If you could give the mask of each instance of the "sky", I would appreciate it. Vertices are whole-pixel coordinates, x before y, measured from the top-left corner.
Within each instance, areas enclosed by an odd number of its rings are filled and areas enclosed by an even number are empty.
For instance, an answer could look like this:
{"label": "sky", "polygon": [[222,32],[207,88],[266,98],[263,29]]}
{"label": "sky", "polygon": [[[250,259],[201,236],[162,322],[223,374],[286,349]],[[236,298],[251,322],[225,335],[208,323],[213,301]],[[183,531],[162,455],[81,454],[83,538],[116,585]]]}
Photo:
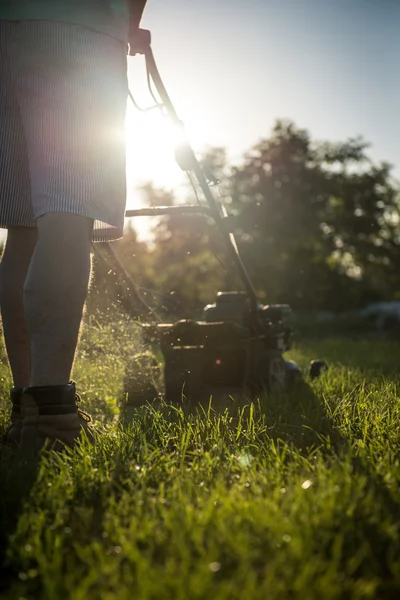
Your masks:
{"label": "sky", "polygon": [[[369,154],[373,160],[391,162],[395,176],[400,180],[400,81],[399,72],[400,50],[400,0],[148,0],[141,26],[152,31],[152,46],[161,75],[196,151],[200,152],[208,146],[226,147],[231,163],[239,162],[244,153],[261,139],[268,136],[276,119],[291,119],[300,127],[308,129],[313,138],[337,141],[361,135],[371,144]],[[184,177],[173,157],[173,132],[158,112],[140,113],[129,107],[127,122],[127,165],[128,187],[127,209],[143,205],[138,189],[141,183],[152,180],[159,186],[179,189]],[[142,57],[128,57],[128,69],[131,91],[142,106],[150,105]],[[147,237],[151,221],[139,218],[136,224],[140,234]]]}
{"label": "sky", "polygon": [[[399,71],[400,49],[400,0],[148,0],[141,26],[151,30],[153,50],[166,87],[185,125],[196,151],[208,146],[225,146],[232,162],[236,161],[261,138],[268,136],[276,118],[291,119],[300,127],[308,129],[314,139],[341,140],[360,135],[372,144],[369,154],[376,161],[384,160],[393,164],[396,177],[400,178],[400,82]],[[180,181],[181,174],[173,159],[171,133],[156,112],[143,115],[129,111],[128,174],[130,189],[142,181],[154,178],[157,184],[172,187]],[[147,104],[143,86],[145,75],[141,58],[129,58],[130,90]],[[130,192],[128,208],[140,204],[137,194]]]}

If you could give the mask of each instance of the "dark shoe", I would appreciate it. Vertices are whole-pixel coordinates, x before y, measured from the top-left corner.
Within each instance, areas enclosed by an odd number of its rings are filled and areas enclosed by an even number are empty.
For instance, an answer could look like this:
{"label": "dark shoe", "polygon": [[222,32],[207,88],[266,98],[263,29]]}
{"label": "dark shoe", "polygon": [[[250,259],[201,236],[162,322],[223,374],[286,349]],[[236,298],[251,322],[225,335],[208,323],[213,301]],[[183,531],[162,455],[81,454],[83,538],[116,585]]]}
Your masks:
{"label": "dark shoe", "polygon": [[10,418],[11,423],[3,436],[2,440],[2,444],[6,446],[18,446],[20,442],[21,431],[22,427],[22,419],[21,400],[23,391],[22,388],[17,388],[13,387],[10,392],[10,398],[12,405],[12,410]]}
{"label": "dark shoe", "polygon": [[24,388],[21,401],[23,418],[21,436],[21,450],[30,453],[40,451],[43,447],[60,451],[67,446],[71,447],[80,439],[85,436],[92,442],[94,438],[94,432],[90,426],[91,418],[88,414],[78,408],[78,404],[80,400],[75,391],[75,382],[67,385],[35,387]]}

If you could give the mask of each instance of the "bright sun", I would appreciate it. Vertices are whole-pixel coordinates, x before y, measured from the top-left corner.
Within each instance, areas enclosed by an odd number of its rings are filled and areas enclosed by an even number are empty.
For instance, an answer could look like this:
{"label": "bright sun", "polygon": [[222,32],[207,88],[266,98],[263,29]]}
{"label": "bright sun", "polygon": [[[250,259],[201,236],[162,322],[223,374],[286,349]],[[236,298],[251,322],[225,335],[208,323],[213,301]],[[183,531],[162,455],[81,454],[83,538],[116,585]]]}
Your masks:
{"label": "bright sun", "polygon": [[154,181],[167,184],[168,180],[174,177],[171,170],[171,161],[173,164],[173,140],[171,139],[168,121],[157,110],[150,113],[140,113],[128,108],[126,123],[127,147],[127,175],[133,182],[141,180],[154,179]]}
{"label": "bright sun", "polygon": [[[168,118],[162,115],[159,110],[154,110],[147,113],[140,113],[129,105],[126,122],[127,148],[127,168],[128,190],[134,189],[141,182],[152,180],[157,186],[168,188],[174,188],[182,183],[183,175],[174,158],[174,151],[178,138],[173,126]],[[133,190],[133,194],[129,193],[127,207],[130,208],[137,204],[137,199]],[[198,135],[195,146],[201,145]]]}

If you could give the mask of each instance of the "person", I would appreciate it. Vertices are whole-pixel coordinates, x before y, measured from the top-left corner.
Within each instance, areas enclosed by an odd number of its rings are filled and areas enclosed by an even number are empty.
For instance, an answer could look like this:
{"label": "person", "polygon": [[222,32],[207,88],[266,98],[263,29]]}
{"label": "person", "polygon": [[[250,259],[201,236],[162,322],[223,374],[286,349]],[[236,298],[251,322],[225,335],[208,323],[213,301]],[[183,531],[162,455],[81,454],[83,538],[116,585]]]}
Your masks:
{"label": "person", "polygon": [[124,131],[128,89],[127,76],[128,41],[131,34],[130,9],[136,3],[130,0],[2,0],[0,7],[0,227],[9,230],[0,267],[0,303],[5,344],[13,378],[11,424],[4,437],[5,444],[19,444],[23,450],[34,451],[49,443],[54,447],[74,444],[84,430],[91,437],[90,417],[79,410],[75,387],[71,374],[91,272],[91,242],[115,240],[122,236],[126,200],[125,145]]}

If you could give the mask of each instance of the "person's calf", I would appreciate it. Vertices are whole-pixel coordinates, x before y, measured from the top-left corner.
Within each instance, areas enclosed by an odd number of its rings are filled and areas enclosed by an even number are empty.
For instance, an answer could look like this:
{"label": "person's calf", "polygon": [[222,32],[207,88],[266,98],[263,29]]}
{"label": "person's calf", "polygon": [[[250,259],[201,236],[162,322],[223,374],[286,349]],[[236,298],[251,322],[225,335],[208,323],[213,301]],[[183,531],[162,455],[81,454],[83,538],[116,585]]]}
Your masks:
{"label": "person's calf", "polygon": [[31,260],[37,241],[37,230],[33,228],[21,227],[13,227],[8,230],[7,239],[0,266],[0,303],[3,329],[5,344],[15,387],[21,388],[30,385],[30,345],[24,312],[23,297],[23,288]]}
{"label": "person's calf", "polygon": [[35,387],[62,385],[69,384],[90,277],[91,264],[90,251],[93,221],[85,217],[64,213],[49,213],[38,219],[38,240],[28,273],[24,288],[24,305],[31,346],[31,385]]}

